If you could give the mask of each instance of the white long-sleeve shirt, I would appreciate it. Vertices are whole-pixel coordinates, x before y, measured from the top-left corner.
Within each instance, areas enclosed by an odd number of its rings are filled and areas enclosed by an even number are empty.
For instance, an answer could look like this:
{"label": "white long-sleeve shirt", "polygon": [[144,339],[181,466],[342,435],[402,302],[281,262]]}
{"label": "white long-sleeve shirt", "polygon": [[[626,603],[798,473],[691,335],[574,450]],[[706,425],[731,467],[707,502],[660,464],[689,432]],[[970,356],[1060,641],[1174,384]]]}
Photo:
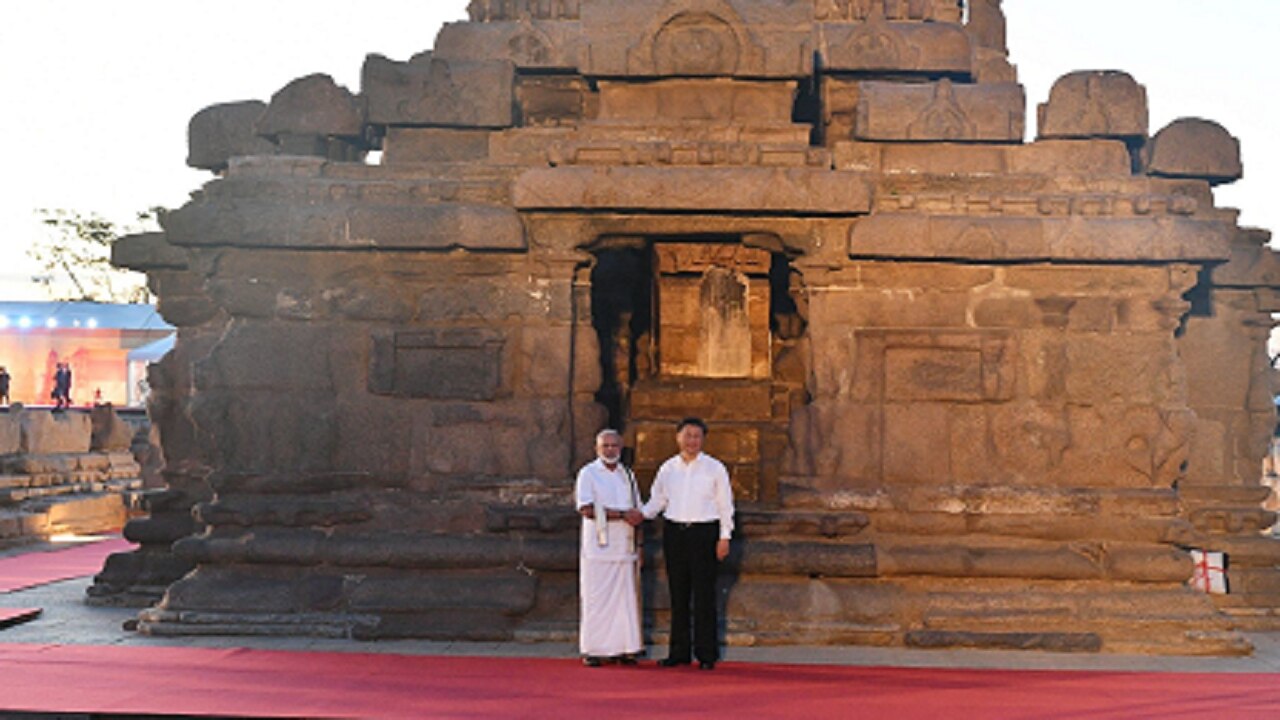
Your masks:
{"label": "white long-sleeve shirt", "polygon": [[643,506],[642,511],[646,518],[652,519],[660,513],[668,520],[685,523],[719,521],[719,538],[730,539],[734,526],[734,510],[732,490],[727,470],[720,461],[704,453],[700,454],[687,464],[680,455],[673,456],[659,468],[652,487],[649,501]]}

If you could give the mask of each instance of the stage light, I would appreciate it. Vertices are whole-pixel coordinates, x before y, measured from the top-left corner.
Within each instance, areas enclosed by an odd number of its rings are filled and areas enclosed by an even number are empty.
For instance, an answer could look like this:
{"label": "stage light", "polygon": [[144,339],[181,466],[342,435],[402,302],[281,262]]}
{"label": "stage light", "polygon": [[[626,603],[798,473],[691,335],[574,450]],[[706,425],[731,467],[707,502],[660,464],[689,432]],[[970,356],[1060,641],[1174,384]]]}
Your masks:
{"label": "stage light", "polygon": [[31,318],[28,316],[23,316],[19,318],[18,323],[19,327],[24,328],[29,328],[31,325]]}
{"label": "stage light", "polygon": [[87,328],[93,329],[98,327],[98,321],[94,318],[89,318],[87,322]]}
{"label": "stage light", "polygon": [[58,322],[56,318],[48,318],[45,323],[45,326],[50,329],[54,329],[54,328],[58,327]]}
{"label": "stage light", "polygon": [[11,322],[9,317],[6,315],[2,315],[4,316],[0,316],[0,329],[5,329],[9,327]]}

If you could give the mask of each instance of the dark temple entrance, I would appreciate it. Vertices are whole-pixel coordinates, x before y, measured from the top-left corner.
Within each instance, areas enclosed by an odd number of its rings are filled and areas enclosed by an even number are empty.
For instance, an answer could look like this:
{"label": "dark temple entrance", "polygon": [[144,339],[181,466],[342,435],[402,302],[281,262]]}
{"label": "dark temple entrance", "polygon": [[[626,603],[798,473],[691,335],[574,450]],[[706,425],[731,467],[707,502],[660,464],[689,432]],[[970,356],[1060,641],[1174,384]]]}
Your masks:
{"label": "dark temple entrance", "polygon": [[738,500],[768,504],[776,503],[778,482],[788,442],[787,432],[792,405],[803,399],[804,375],[797,348],[805,329],[792,297],[795,278],[785,253],[748,245],[735,236],[682,238],[637,239],[601,244],[592,276],[593,324],[599,336],[604,380],[596,398],[609,409],[610,422],[625,432],[639,479],[647,486],[660,463],[675,452],[674,425],[682,416],[699,415],[712,424],[706,450],[728,465]]}

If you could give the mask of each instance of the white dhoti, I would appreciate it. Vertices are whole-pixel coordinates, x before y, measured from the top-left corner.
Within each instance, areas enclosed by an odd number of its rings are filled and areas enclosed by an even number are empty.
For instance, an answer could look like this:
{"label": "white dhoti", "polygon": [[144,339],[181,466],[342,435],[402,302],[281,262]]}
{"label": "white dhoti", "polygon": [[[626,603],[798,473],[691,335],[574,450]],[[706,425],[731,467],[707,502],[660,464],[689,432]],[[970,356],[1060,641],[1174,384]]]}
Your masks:
{"label": "white dhoti", "polygon": [[638,653],[642,648],[634,569],[630,563],[586,560],[581,569],[581,605],[580,650],[584,656],[606,657]]}
{"label": "white dhoti", "polygon": [[580,556],[580,651],[584,656],[607,657],[637,653],[642,650],[641,627],[636,580],[636,557],[633,548],[633,529],[623,521],[608,522],[610,548],[591,548],[596,543],[593,520],[584,521],[583,544],[589,550]]}

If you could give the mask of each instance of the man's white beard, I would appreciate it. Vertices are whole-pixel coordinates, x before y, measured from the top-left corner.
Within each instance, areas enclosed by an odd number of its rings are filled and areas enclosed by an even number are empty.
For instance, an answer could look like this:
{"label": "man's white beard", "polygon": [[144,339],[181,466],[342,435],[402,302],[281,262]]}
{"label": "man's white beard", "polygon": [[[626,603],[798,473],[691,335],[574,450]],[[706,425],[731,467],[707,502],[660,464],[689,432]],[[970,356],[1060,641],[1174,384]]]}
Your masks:
{"label": "man's white beard", "polygon": [[610,456],[602,454],[598,456],[603,462],[611,465],[620,463],[621,454]]}

